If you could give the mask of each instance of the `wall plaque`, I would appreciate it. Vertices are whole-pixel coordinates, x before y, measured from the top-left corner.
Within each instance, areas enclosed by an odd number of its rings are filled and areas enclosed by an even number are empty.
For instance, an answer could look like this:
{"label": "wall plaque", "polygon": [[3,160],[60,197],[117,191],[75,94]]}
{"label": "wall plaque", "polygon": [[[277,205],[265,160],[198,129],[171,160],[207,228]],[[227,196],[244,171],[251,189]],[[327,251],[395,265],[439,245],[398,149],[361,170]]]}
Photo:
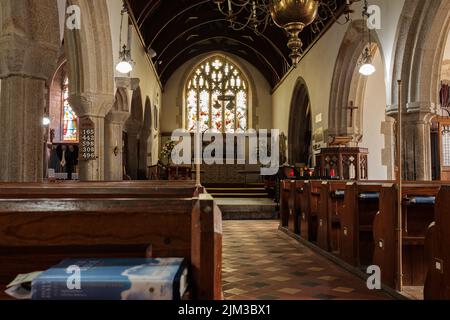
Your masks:
{"label": "wall plaque", "polygon": [[79,122],[80,128],[80,161],[87,161],[96,160],[96,156],[95,133],[95,124],[91,119],[87,118],[80,118]]}

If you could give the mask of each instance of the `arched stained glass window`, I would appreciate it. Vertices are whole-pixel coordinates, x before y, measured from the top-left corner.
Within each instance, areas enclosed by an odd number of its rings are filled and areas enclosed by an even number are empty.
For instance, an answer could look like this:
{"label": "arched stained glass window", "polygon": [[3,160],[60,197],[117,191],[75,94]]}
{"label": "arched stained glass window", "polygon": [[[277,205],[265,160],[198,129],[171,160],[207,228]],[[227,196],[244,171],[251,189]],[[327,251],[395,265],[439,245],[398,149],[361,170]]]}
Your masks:
{"label": "arched stained glass window", "polygon": [[187,125],[187,129],[191,132],[197,131],[197,123],[200,123],[200,131],[203,132],[210,129],[226,133],[230,133],[244,131],[248,129],[247,115],[248,115],[248,84],[239,68],[222,56],[215,56],[203,62],[200,66],[195,68],[186,85]]}
{"label": "arched stained glass window", "polygon": [[63,85],[63,142],[74,142],[78,141],[78,120],[77,116],[70,105],[69,102],[68,78],[65,78]]}

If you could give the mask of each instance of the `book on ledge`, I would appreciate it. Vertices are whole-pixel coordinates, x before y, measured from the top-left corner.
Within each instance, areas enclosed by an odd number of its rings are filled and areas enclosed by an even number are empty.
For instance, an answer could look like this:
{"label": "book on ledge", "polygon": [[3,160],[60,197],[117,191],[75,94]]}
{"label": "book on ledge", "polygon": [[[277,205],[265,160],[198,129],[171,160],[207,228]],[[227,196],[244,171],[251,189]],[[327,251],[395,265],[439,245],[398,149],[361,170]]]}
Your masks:
{"label": "book on ledge", "polygon": [[186,291],[188,283],[188,270],[183,258],[167,258],[164,259],[68,259],[40,274],[32,283],[32,290],[31,294],[33,300],[180,300]]}

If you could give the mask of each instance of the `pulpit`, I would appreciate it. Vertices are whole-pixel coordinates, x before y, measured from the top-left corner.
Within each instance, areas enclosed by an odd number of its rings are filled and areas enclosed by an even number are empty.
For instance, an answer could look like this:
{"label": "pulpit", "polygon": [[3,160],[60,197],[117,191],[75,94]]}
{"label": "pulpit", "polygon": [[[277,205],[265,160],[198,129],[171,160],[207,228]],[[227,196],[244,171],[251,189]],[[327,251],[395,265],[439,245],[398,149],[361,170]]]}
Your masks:
{"label": "pulpit", "polygon": [[324,178],[333,178],[343,180],[368,180],[368,149],[364,148],[334,147],[329,148],[323,148],[317,156],[317,168],[320,173],[320,176]]}

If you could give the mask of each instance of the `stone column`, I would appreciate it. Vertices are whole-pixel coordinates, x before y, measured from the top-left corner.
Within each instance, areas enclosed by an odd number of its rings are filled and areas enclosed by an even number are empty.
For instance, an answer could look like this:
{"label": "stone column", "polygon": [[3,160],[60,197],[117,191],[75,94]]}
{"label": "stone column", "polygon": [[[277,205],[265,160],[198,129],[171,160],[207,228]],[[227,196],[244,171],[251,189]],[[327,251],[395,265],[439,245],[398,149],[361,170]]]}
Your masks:
{"label": "stone column", "polygon": [[1,23],[0,28],[0,147],[0,181],[13,182],[34,182],[43,180],[43,162],[44,132],[42,122],[46,101],[46,82],[50,77],[56,65],[59,43],[59,29],[56,3],[51,0],[42,0],[30,3],[24,0],[3,0],[1,4],[0,19]]}
{"label": "stone column", "polygon": [[122,138],[125,122],[128,118],[130,114],[127,112],[111,111],[105,119],[105,153],[106,151],[105,160],[105,181],[123,181],[123,147]]}
{"label": "stone column", "polygon": [[103,181],[105,177],[105,132],[104,128],[106,115],[111,109],[114,101],[114,97],[109,95],[88,93],[90,94],[86,94],[74,95],[70,96],[70,102],[73,109],[80,119],[87,118],[91,120],[94,124],[95,132],[95,143],[96,159],[88,161],[79,161],[79,177],[81,181]]}
{"label": "stone column", "polygon": [[[435,113],[435,107],[433,103],[417,102],[409,102],[403,112],[403,119],[402,123],[403,133],[402,149],[403,157],[403,179],[412,181],[416,180],[421,181],[427,181],[432,180],[431,141],[431,120]],[[387,110],[387,115],[397,119],[398,105],[390,105]],[[395,122],[393,128],[396,136],[397,123]],[[392,140],[397,143],[395,135]]]}
{"label": "stone column", "polygon": [[11,76],[1,80],[0,123],[0,143],[1,147],[0,158],[0,181],[27,182],[42,181],[43,177],[43,138],[44,132],[42,124],[45,102],[44,92],[45,88],[45,81],[18,76]]}
{"label": "stone column", "polygon": [[396,151],[396,137],[395,133],[396,133],[395,127],[396,123],[395,119],[389,116],[386,116],[386,120],[381,124],[381,131],[384,136],[385,146],[382,152],[382,164],[387,167],[387,178],[391,180],[395,179],[396,161],[395,155]]}
{"label": "stone column", "polygon": [[403,131],[404,135],[403,135],[404,173],[404,179],[409,180],[416,180],[423,181],[432,180],[431,149],[431,129],[430,114],[418,112],[404,114]]}
{"label": "stone column", "polygon": [[112,109],[105,118],[105,148],[106,152],[105,157],[105,181],[119,181],[123,180],[123,148],[122,137],[125,123],[130,116],[132,92],[138,87],[140,79],[119,77],[115,79],[117,89],[115,102]]}

